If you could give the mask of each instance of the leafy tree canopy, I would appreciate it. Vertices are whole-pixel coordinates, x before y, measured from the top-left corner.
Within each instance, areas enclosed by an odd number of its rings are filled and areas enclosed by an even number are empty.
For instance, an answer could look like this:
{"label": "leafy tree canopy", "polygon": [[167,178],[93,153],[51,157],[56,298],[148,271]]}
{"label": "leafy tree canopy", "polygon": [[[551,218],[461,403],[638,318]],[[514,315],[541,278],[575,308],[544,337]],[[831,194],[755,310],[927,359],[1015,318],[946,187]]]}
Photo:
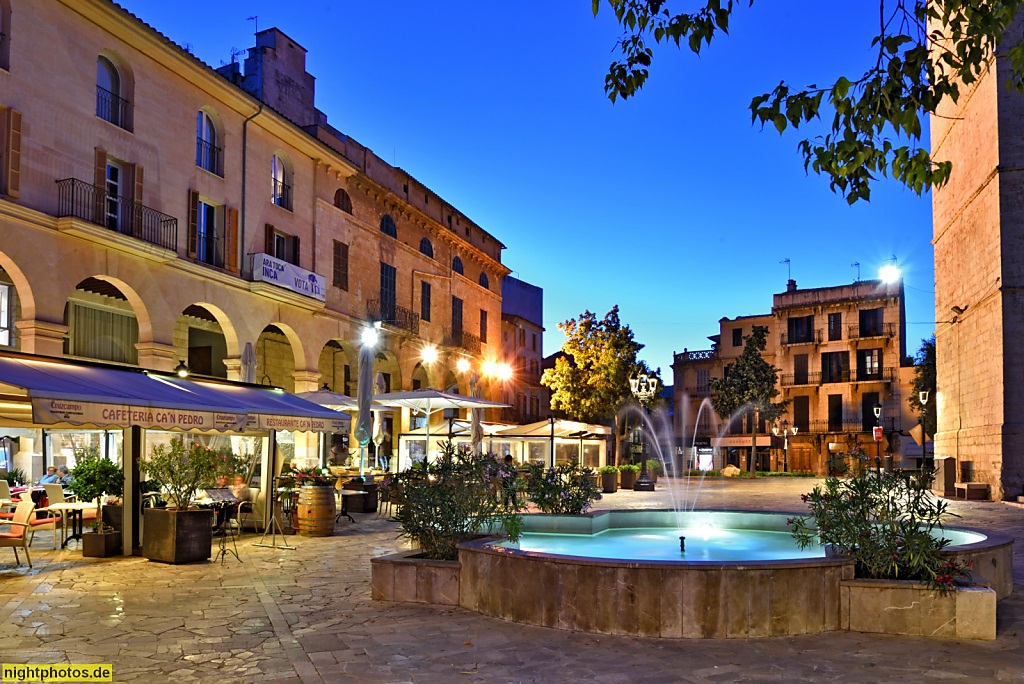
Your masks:
{"label": "leafy tree canopy", "polygon": [[[912,409],[920,414],[919,423],[923,425],[926,435],[934,435],[937,430],[937,413],[935,409],[936,393],[936,362],[935,337],[933,336],[929,339],[924,340],[915,358],[915,369],[914,388],[908,401]],[[919,396],[920,391],[929,391],[928,404],[921,404]]]}
{"label": "leafy tree canopy", "polygon": [[[919,194],[948,181],[952,163],[932,161],[929,151],[921,145],[921,117],[935,112],[944,100],[958,101],[961,86],[969,86],[985,73],[991,56],[1020,9],[1024,0],[877,0],[879,29],[871,44],[877,55],[860,76],[840,76],[830,85],[793,89],[783,81],[771,92],[755,96],[749,105],[753,121],[774,126],[780,133],[832,113],[832,122],[828,134],[799,142],[806,169],[829,176],[831,188],[852,203],[870,197],[870,184],[879,176],[890,175]],[[673,42],[698,54],[720,33],[727,34],[732,13],[745,2],[730,0],[709,0],[694,12],[678,12],[679,0],[605,0],[625,32],[617,44],[622,56],[611,64],[604,84],[609,99],[634,97],[647,81],[654,54],[653,44]],[[1024,91],[1024,38],[1005,48],[1011,67],[1008,86]],[[603,0],[591,0],[595,16]]]}
{"label": "leafy tree canopy", "polygon": [[584,421],[602,421],[613,417],[621,404],[631,396],[628,378],[635,372],[646,372],[651,375],[645,363],[637,361],[637,353],[645,346],[635,341],[630,326],[621,324],[617,305],[600,321],[593,312],[587,311],[577,317],[557,325],[566,337],[562,347],[565,356],[557,358],[555,368],[545,370],[540,382],[551,389],[551,409]]}
{"label": "leafy tree canopy", "polygon": [[710,385],[713,406],[718,415],[726,419],[739,410],[745,407],[756,412],[771,424],[785,413],[788,401],[772,402],[781,393],[776,386],[778,369],[763,358],[762,353],[766,348],[768,328],[763,326],[754,326],[751,334],[745,338],[744,348],[740,356],[728,368],[727,377],[712,379]]}

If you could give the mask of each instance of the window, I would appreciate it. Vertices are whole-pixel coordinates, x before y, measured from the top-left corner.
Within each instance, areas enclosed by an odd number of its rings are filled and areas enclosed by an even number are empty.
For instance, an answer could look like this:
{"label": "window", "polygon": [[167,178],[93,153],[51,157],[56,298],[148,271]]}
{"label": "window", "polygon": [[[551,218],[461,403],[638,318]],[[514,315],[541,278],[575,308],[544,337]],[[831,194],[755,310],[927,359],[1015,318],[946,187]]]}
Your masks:
{"label": "window", "polygon": [[283,158],[276,154],[272,156],[272,203],[290,211],[292,208],[292,200],[290,180],[290,173]]}
{"label": "window", "polygon": [[396,317],[396,268],[384,262],[380,262],[380,314],[383,321],[394,321]]}
{"label": "window", "polygon": [[794,385],[807,385],[809,380],[808,367],[808,354],[794,354]]}
{"label": "window", "polygon": [[421,320],[430,322],[431,318],[431,285],[425,281],[421,281]]}
{"label": "window", "polygon": [[532,351],[536,351],[537,349],[537,337],[536,333],[531,333],[532,337]]}
{"label": "window", "polygon": [[196,165],[201,168],[219,176],[223,175],[221,164],[221,150],[218,146],[218,136],[215,124],[210,115],[202,110],[197,113],[197,132]]}
{"label": "window", "polygon": [[875,392],[866,392],[862,394],[862,412],[861,430],[864,432],[871,432],[874,427],[879,424],[879,420],[874,416],[874,405],[879,402],[879,393]]}
{"label": "window", "polygon": [[22,123],[22,115],[20,111],[9,107],[5,108],[0,107],[0,194],[4,194],[10,199],[17,199],[20,195],[20,188],[21,170],[20,166],[22,145],[21,141]]}
{"label": "window", "polygon": [[488,314],[486,310],[480,309],[480,339],[481,343],[486,344],[487,342],[487,330]]}
{"label": "window", "polygon": [[106,167],[104,223],[109,230],[120,231],[122,219],[121,212],[121,200],[124,188],[123,170],[120,164],[108,160]]}
{"label": "window", "polygon": [[97,117],[123,128],[127,128],[127,102],[122,96],[122,85],[119,71],[107,57],[99,56],[97,62],[97,92],[96,113]]}
{"label": "window", "polygon": [[393,238],[397,238],[397,230],[396,225],[393,219],[389,214],[386,214],[381,217],[380,224],[380,230],[387,235]]}
{"label": "window", "polygon": [[485,272],[481,272],[479,278],[479,285],[485,289],[489,289],[489,278]]}
{"label": "window", "polygon": [[732,331],[732,346],[738,347],[743,345],[742,332],[742,328],[733,328]]}
{"label": "window", "polygon": [[290,235],[281,231],[275,229],[273,225],[266,224],[265,249],[265,253],[276,258],[298,266],[299,264],[300,246],[299,237]]}
{"label": "window", "polygon": [[452,296],[452,321],[451,326],[453,335],[460,339],[463,328],[463,303],[462,299]]}
{"label": "window", "polygon": [[876,308],[874,309],[864,309],[859,311],[859,337],[873,337],[882,335],[883,308]]}
{"label": "window", "polygon": [[192,259],[234,273],[238,271],[237,247],[238,237],[238,209],[215,204],[200,196],[198,192],[190,190],[188,194],[188,209],[187,256]]}
{"label": "window", "polygon": [[12,301],[12,285],[0,282],[0,346],[11,346],[13,341],[11,318],[13,310]]}
{"label": "window", "polygon": [[822,359],[821,363],[822,367],[822,382],[826,383],[849,382],[849,352],[844,351],[842,352],[828,352],[821,355]]}
{"label": "window", "polygon": [[433,247],[431,241],[427,237],[423,237],[420,242],[419,249],[421,253],[433,259],[434,255]]}
{"label": "window", "polygon": [[10,2],[7,0],[0,0],[0,69],[10,70],[10,49],[11,33],[10,29],[11,23],[11,13]]}
{"label": "window", "polygon": [[828,430],[831,432],[842,432],[843,428],[843,410],[842,395],[828,395]]}
{"label": "window", "polygon": [[882,377],[881,360],[881,349],[861,349],[857,351],[857,380],[880,380]]}
{"label": "window", "polygon": [[464,275],[464,270],[462,261],[459,256],[454,256],[452,263],[452,270],[460,275]]}
{"label": "window", "polygon": [[334,199],[334,203],[335,207],[347,213],[352,214],[353,211],[351,199],[348,193],[344,189],[340,188],[335,192]]}
{"label": "window", "polygon": [[529,365],[530,370],[531,374],[538,375],[539,373],[539,362],[535,359],[531,359]]}
{"label": "window", "polygon": [[348,244],[333,240],[333,285],[345,291],[348,291]]}
{"label": "window", "polygon": [[833,341],[842,340],[842,313],[830,313],[828,316],[828,340]]}
{"label": "window", "polygon": [[697,388],[696,386],[697,397],[705,397],[710,395],[710,379],[711,369],[697,369],[696,375],[697,377]]}
{"label": "window", "polygon": [[197,218],[197,251],[196,258],[200,261],[218,267],[223,267],[223,247],[217,227],[217,207],[200,199]]}
{"label": "window", "polygon": [[814,341],[814,316],[793,317],[788,317],[788,344],[805,343],[809,343]]}
{"label": "window", "polygon": [[525,336],[526,332],[524,328],[519,328],[518,333],[518,343],[520,347],[525,347],[526,343],[526,339]]}
{"label": "window", "polygon": [[809,397],[805,395],[803,396],[797,396],[793,397],[793,426],[797,428],[799,432],[809,432]]}

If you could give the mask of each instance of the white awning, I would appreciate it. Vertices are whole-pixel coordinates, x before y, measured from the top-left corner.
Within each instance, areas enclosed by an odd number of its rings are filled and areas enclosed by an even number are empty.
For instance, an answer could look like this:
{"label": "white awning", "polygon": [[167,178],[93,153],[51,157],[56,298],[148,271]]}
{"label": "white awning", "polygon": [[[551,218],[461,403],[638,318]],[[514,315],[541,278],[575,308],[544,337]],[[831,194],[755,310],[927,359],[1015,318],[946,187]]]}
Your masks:
{"label": "white awning", "polygon": [[348,432],[350,419],[345,415],[299,398],[276,388],[264,388],[225,381],[180,378],[174,375],[131,368],[120,368],[19,354],[0,354],[0,423],[20,427],[60,425],[104,428],[136,426],[153,429],[237,432],[268,429],[325,432]]}
{"label": "white awning", "polygon": [[[601,425],[559,419],[554,421],[554,437],[561,438],[596,436],[602,437],[611,435],[611,428]],[[548,419],[529,424],[512,427],[502,431],[498,436],[506,436],[548,438],[552,437],[552,424]]]}

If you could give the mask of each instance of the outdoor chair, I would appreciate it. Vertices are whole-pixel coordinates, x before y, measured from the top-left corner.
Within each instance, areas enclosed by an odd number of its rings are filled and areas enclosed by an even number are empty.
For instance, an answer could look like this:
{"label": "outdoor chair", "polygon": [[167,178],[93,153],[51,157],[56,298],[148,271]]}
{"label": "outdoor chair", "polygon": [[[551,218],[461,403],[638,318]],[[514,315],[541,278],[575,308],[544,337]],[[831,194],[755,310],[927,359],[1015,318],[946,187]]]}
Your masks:
{"label": "outdoor chair", "polygon": [[[53,547],[55,551],[57,547],[57,534],[58,524],[63,525],[63,518],[59,512],[52,514],[47,508],[43,507],[35,510],[29,517],[28,524],[28,528],[31,532],[28,543],[30,545],[34,538],[34,533],[36,529],[51,529],[53,532]],[[20,494],[23,503],[31,503],[35,506],[32,500],[32,490],[26,490]],[[34,515],[41,512],[46,513],[47,517],[39,518]]]}
{"label": "outdoor chair", "polygon": [[260,490],[253,490],[252,495],[254,499],[247,501],[243,501],[239,503],[237,515],[240,532],[244,530],[246,524],[251,517],[254,527],[258,532],[264,518],[265,508],[263,494]]}
{"label": "outdoor chair", "polygon": [[11,502],[0,505],[0,520],[5,519],[11,519],[15,516],[13,511],[6,511],[2,509],[8,506],[14,506],[15,503],[12,499],[12,495],[7,481],[0,478],[0,500],[5,500]]}
{"label": "outdoor chair", "polygon": [[29,552],[29,539],[26,533],[30,526],[29,522],[36,505],[30,500],[19,503],[14,513],[14,519],[1,521],[0,525],[11,525],[13,529],[9,532],[0,532],[0,547],[10,547],[14,549],[17,565],[20,565],[20,558],[16,549],[20,547],[24,549],[29,568],[32,568]]}

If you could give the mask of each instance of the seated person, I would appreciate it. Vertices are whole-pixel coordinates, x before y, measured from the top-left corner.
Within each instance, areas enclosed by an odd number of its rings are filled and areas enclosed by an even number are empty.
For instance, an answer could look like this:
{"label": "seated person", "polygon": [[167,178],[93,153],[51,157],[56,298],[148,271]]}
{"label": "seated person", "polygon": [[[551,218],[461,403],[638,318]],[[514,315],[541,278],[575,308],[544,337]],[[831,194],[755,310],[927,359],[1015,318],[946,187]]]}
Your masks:
{"label": "seated person", "polygon": [[40,479],[39,484],[55,484],[58,482],[57,467],[52,465],[47,467],[47,474]]}
{"label": "seated person", "polygon": [[57,481],[55,481],[65,487],[73,482],[73,478],[70,473],[68,468],[66,465],[62,465],[57,468]]}
{"label": "seated person", "polygon": [[232,493],[239,502],[248,501],[252,499],[252,493],[243,476],[237,474],[234,478],[232,483],[229,488]]}

